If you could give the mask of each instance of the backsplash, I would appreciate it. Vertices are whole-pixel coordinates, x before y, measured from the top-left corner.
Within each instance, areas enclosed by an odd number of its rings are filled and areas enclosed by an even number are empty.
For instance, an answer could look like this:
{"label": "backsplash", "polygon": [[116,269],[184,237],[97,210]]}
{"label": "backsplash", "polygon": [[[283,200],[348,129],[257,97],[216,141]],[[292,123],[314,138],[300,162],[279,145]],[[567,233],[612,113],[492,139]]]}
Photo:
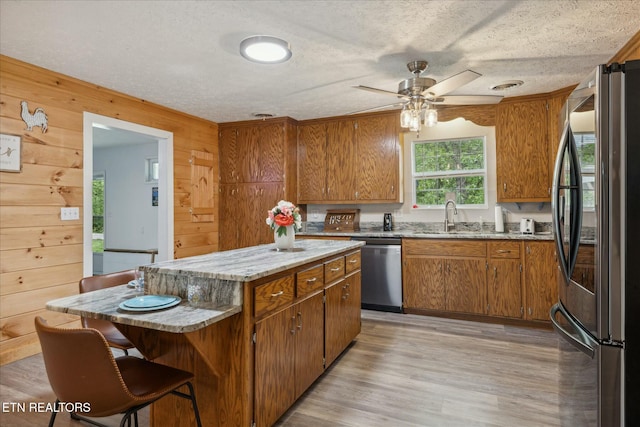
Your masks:
{"label": "backsplash", "polygon": [[[445,225],[441,222],[398,222],[393,224],[393,231],[412,231],[421,233],[442,232]],[[483,222],[480,230],[480,222],[455,222],[455,231],[469,231],[491,233],[495,232],[495,223],[489,222]],[[382,232],[382,226],[381,222],[360,222],[360,231]],[[304,232],[322,232],[324,228],[324,222],[307,222],[302,224]],[[535,222],[535,233],[548,233],[552,231],[552,223],[548,222]],[[520,233],[520,223],[512,223],[504,223],[505,233]]]}

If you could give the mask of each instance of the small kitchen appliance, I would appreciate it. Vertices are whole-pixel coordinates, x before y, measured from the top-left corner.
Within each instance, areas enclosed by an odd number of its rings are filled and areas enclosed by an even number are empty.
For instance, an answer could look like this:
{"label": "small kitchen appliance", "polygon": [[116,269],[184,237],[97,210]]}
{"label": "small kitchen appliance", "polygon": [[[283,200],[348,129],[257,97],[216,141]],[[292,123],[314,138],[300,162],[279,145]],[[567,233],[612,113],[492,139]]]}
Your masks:
{"label": "small kitchen appliance", "polygon": [[520,222],[520,232],[523,234],[534,234],[535,232],[535,222],[533,219],[529,218],[522,218]]}
{"label": "small kitchen appliance", "polygon": [[392,215],[391,213],[386,213],[384,214],[383,225],[383,231],[392,231],[393,226]]}

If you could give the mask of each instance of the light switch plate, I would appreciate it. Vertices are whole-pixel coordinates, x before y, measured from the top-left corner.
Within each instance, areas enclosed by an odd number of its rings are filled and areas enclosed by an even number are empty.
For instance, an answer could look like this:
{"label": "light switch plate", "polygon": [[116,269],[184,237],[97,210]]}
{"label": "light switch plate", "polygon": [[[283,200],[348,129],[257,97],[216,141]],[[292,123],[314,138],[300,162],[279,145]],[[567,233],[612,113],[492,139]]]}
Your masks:
{"label": "light switch plate", "polygon": [[68,220],[79,220],[79,208],[77,207],[62,207],[61,210],[61,220],[65,221]]}

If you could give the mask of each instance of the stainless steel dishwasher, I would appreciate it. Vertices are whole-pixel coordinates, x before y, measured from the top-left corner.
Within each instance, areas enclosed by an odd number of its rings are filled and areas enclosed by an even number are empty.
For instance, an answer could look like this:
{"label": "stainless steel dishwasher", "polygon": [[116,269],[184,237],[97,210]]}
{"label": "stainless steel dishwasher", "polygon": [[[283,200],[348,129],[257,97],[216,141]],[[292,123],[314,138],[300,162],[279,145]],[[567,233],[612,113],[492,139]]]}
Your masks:
{"label": "stainless steel dishwasher", "polygon": [[366,245],[362,247],[361,254],[362,289],[361,308],[383,311],[402,312],[402,289],[401,254],[401,238],[382,238],[368,237],[366,238],[353,238],[353,240],[365,241]]}

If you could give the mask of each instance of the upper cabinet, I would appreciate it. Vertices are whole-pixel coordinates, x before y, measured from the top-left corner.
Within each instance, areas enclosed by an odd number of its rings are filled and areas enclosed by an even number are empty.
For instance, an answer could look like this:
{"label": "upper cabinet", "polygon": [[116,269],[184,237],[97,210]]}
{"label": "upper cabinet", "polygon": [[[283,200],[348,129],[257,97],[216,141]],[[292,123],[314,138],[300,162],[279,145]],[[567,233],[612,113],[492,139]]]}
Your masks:
{"label": "upper cabinet", "polygon": [[547,117],[548,112],[546,99],[535,99],[525,101],[511,102],[503,100],[497,107],[496,134],[496,158],[497,196],[498,202],[543,202],[550,201],[550,166]]}
{"label": "upper cabinet", "polygon": [[396,203],[402,201],[401,180],[400,130],[397,112],[337,119],[317,120],[299,124],[298,133],[298,203]]}
{"label": "upper cabinet", "polygon": [[555,158],[563,123],[559,115],[566,99],[572,88],[567,88],[548,94],[506,99],[496,106],[496,160],[497,198],[498,202],[549,202],[551,191]]}
{"label": "upper cabinet", "polygon": [[[282,199],[286,199],[295,202],[297,190],[296,169],[296,156],[297,122],[288,118],[255,121],[224,123],[219,125],[220,215],[220,250],[232,249],[272,242],[274,234],[264,222],[268,211]],[[243,206],[242,216],[237,214],[237,206]]]}

